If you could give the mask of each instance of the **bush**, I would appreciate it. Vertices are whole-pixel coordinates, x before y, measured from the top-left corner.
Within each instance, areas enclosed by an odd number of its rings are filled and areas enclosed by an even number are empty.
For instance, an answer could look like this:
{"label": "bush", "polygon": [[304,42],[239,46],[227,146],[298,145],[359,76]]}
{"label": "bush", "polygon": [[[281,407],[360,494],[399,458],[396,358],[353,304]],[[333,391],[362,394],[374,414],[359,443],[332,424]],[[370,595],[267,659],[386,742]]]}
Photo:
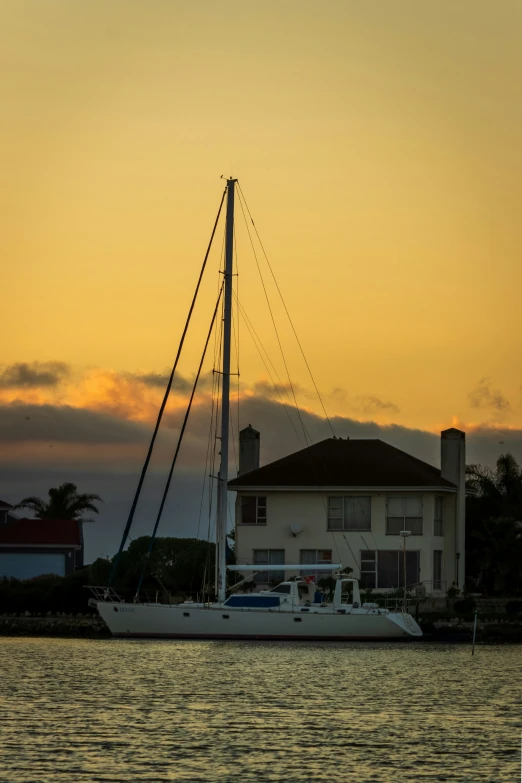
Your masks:
{"label": "bush", "polygon": [[517,614],[522,612],[522,600],[511,600],[506,603],[506,612],[510,614]]}
{"label": "bush", "polygon": [[466,615],[470,614],[475,610],[476,604],[473,598],[468,597],[461,600],[457,601],[453,604],[453,611],[459,614]]}
{"label": "bush", "polygon": [[28,611],[33,615],[38,614],[46,614],[49,610],[52,614],[61,613],[90,613],[94,612],[87,604],[89,593],[83,586],[89,583],[89,569],[85,568],[67,576],[45,575],[22,581],[15,579],[4,578],[0,580],[0,613],[15,613],[19,614]]}
{"label": "bush", "polygon": [[450,599],[457,597],[460,593],[460,590],[454,582],[451,587],[447,590],[447,597]]}

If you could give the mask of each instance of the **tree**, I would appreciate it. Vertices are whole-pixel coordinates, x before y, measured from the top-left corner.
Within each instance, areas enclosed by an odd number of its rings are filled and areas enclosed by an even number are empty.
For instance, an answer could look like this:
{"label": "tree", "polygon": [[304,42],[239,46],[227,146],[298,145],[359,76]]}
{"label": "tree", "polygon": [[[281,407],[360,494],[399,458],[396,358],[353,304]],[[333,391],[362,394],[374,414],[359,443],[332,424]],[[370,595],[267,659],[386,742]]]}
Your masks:
{"label": "tree", "polygon": [[480,502],[476,504],[483,509],[487,508],[491,515],[508,517],[512,516],[517,519],[522,519],[522,469],[512,455],[508,453],[498,458],[495,471],[477,464],[470,465],[466,467],[467,480],[466,484],[468,489],[472,491]]}
{"label": "tree", "polygon": [[143,536],[132,541],[127,550],[122,553],[116,585],[129,590],[136,590],[141,574],[145,566],[142,588],[145,593],[161,588],[165,594],[164,600],[170,600],[169,594],[180,594],[191,595],[203,592],[207,594],[213,591],[215,552],[215,545],[210,542],[192,538],[177,538],[169,537],[156,539],[151,554],[147,556],[150,540],[150,536]]}
{"label": "tree", "polygon": [[467,465],[467,489],[471,491],[466,500],[466,550],[468,578],[479,588],[491,592],[517,593],[522,589],[522,576],[520,565],[522,558],[522,469],[510,453],[498,457],[495,470],[479,465]]}
{"label": "tree", "polygon": [[81,517],[87,511],[98,514],[99,512],[94,502],[104,502],[97,494],[81,494],[77,492],[77,486],[70,482],[66,482],[58,487],[49,489],[49,500],[45,502],[42,498],[31,496],[23,499],[12,509],[30,509],[39,519],[67,519],[81,521],[87,521]]}

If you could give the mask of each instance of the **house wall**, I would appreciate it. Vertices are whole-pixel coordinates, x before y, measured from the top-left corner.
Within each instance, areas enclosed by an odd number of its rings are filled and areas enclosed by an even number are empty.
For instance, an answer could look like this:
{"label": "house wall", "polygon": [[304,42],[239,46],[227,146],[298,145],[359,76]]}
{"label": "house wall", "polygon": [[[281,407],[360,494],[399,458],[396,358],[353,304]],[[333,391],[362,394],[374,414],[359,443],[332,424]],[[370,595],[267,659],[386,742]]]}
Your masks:
{"label": "house wall", "polygon": [[59,575],[67,575],[75,571],[78,550],[71,547],[58,547],[0,546],[0,577],[5,576],[23,579],[55,572]]}
{"label": "house wall", "polygon": [[[402,550],[403,540],[399,535],[386,535],[386,500],[394,495],[423,497],[423,535],[410,535],[407,541],[407,550],[420,552],[420,580],[428,583],[427,588],[430,593],[433,579],[433,550],[442,550],[442,577],[443,587],[448,588],[455,579],[455,517],[456,495],[451,493],[443,493],[443,536],[434,536],[435,493],[404,492],[286,492],[238,492],[236,500],[236,554],[238,563],[253,563],[253,549],[285,549],[285,563],[300,563],[300,549],[331,549],[333,561],[352,568],[354,577],[360,578],[360,550]],[[344,496],[371,495],[371,531],[331,531],[327,530],[328,497],[335,494]],[[267,498],[266,525],[241,524],[241,499],[242,495],[259,495]],[[297,523],[302,529],[295,537],[290,528],[291,523]]]}

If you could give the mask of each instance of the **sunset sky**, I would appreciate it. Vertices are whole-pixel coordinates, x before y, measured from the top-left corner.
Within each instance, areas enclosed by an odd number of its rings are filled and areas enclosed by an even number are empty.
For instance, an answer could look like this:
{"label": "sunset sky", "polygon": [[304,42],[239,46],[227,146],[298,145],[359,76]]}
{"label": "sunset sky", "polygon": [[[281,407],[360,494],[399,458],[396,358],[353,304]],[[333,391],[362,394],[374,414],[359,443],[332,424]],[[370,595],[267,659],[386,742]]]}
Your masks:
{"label": "sunset sky", "polygon": [[[466,430],[472,460],[489,461],[508,448],[522,461],[521,205],[522,201],[522,7],[517,0],[416,1],[286,0],[198,2],[175,0],[20,0],[0,2],[2,69],[0,84],[1,227],[4,337],[0,357],[0,459],[5,471],[0,497],[11,502],[74,476],[85,490],[111,496],[107,471],[128,477],[118,496],[122,509],[129,500],[162,389],[154,380],[171,365],[224,185],[221,174],[238,177],[323,398],[342,435],[373,434],[408,448],[396,433],[424,431],[427,441],[452,424]],[[276,444],[279,412],[265,370],[245,328],[240,324],[241,391],[251,423],[263,431],[266,459],[300,448],[289,436]],[[284,369],[240,212],[237,227],[239,297],[284,381]],[[221,226],[180,371],[186,380],[194,373],[216,295],[223,230]],[[298,400],[312,420],[322,412],[276,295],[272,298]],[[198,397],[196,422],[187,446],[185,469],[197,470],[204,444],[208,382]],[[180,382],[171,404],[172,427],[186,399],[187,385]]]}

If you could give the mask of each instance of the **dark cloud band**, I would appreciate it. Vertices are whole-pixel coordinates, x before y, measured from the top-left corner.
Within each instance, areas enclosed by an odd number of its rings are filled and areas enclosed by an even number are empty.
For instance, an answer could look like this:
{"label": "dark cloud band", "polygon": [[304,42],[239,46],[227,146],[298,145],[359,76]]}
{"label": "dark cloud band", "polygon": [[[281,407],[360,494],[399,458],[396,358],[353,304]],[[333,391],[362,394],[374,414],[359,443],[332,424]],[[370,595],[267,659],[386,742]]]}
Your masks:
{"label": "dark cloud band", "polygon": [[18,402],[0,405],[0,443],[39,442],[56,442],[82,444],[131,444],[143,441],[149,429],[145,425],[120,419],[109,414],[69,406],[35,405]]}
{"label": "dark cloud band", "polygon": [[39,362],[35,361],[30,363],[14,363],[3,368],[0,372],[0,388],[39,388],[56,386],[69,375],[70,371],[69,365],[63,362],[54,361],[50,362]]}

